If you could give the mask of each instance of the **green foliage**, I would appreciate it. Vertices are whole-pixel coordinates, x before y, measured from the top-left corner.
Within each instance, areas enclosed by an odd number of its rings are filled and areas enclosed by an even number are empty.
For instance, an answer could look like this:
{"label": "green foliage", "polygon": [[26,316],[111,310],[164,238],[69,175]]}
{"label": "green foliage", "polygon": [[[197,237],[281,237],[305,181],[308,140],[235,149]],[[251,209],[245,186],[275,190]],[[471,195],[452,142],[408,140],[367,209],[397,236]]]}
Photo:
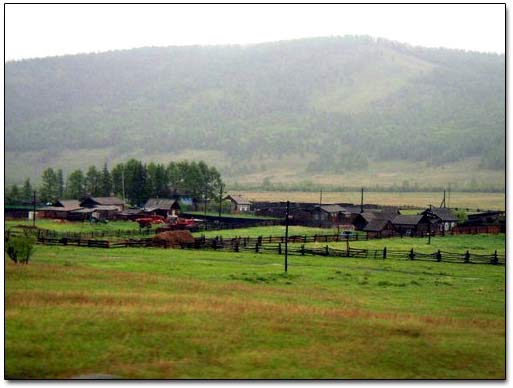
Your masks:
{"label": "green foliage", "polygon": [[[315,159],[309,167],[311,171],[348,171],[366,168],[367,162],[390,160],[425,161],[437,165],[469,157],[480,157],[485,168],[503,169],[505,136],[505,56],[443,49],[427,49],[363,37],[306,39],[241,47],[237,46],[146,48],[97,54],[79,55],[9,62],[5,66],[6,149],[13,152],[46,150],[50,153],[81,149],[108,150],[109,156],[117,160],[128,155],[163,155],[187,149],[222,151],[227,157],[227,171],[235,175],[249,170],[248,161],[292,155],[314,154]],[[133,197],[138,200],[142,194],[133,192]]]}
{"label": "green foliage", "polygon": [[28,264],[30,258],[34,250],[35,238],[26,233],[18,236],[11,236],[6,239],[5,244],[5,251],[14,263]]}
{"label": "green foliage", "polygon": [[67,181],[66,190],[66,198],[73,199],[80,199],[84,197],[86,192],[85,185],[85,178],[83,172],[80,170],[74,170],[69,176]]}
{"label": "green foliage", "polygon": [[39,190],[40,200],[43,202],[51,202],[59,198],[59,183],[58,176],[55,171],[51,168],[47,168],[42,175],[42,183]]}
{"label": "green foliage", "polygon": [[33,200],[33,189],[31,185],[30,180],[31,179],[27,178],[24,183],[22,191],[22,201],[27,202],[32,202]]}
{"label": "green foliage", "polygon": [[12,185],[10,189],[6,194],[5,199],[6,204],[10,205],[19,203],[21,199],[20,193],[17,185]]}

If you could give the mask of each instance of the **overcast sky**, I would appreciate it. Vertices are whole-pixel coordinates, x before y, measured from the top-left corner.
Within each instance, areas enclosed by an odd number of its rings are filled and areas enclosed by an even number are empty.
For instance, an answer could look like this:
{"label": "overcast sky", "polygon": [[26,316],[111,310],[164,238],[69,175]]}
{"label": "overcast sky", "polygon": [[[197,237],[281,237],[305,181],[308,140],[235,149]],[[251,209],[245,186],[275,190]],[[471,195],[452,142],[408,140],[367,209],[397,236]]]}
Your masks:
{"label": "overcast sky", "polygon": [[428,47],[444,47],[487,52],[504,53],[505,39],[505,6],[488,4],[438,5],[225,5],[80,5],[7,4],[5,8],[5,50],[6,60],[103,51],[148,46],[232,44],[242,44],[320,36],[341,36],[349,34],[370,35]]}

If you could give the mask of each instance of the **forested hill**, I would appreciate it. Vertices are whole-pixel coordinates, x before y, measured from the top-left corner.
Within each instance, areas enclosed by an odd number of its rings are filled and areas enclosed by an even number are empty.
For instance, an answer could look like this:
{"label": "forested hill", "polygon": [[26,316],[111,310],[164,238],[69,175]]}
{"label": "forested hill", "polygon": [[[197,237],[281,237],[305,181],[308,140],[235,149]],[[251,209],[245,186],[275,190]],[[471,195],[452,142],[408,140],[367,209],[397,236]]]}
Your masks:
{"label": "forested hill", "polygon": [[[5,136],[6,158],[15,157],[17,162],[36,152],[45,152],[46,157],[39,160],[41,164],[50,163],[53,156],[66,152],[104,150],[99,166],[107,160],[126,160],[135,153],[146,156],[178,153],[185,149],[218,151],[222,154],[221,172],[235,174],[252,160],[284,160],[291,155],[306,156],[304,170],[321,174],[365,168],[370,162],[387,160],[428,161],[436,165],[471,157],[480,158],[482,168],[504,169],[505,133],[505,56],[445,49],[427,49],[366,37],[342,37],[305,39],[244,46],[204,46],[149,48],[8,62],[5,66]],[[18,172],[7,170],[8,177]]]}

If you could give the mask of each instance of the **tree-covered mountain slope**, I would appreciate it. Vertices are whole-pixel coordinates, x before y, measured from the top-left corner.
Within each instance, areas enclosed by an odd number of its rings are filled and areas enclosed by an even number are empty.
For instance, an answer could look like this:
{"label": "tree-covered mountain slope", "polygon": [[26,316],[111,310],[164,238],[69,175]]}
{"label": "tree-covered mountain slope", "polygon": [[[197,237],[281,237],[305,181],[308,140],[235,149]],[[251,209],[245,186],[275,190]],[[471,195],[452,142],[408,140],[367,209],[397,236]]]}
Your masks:
{"label": "tree-covered mountain slope", "polygon": [[225,175],[236,177],[258,167],[256,160],[287,164],[288,160],[299,158],[305,163],[292,166],[295,174],[320,175],[362,170],[377,163],[400,160],[411,162],[425,161],[434,166],[477,157],[480,168],[503,171],[505,164],[505,56],[445,49],[427,49],[366,37],[341,37],[306,39],[242,46],[204,46],[149,48],[8,62],[5,66],[5,127],[6,173],[8,180],[21,180],[19,164],[36,163],[31,172],[49,166],[65,168],[54,164],[66,155],[95,155],[83,165],[125,160],[132,156],[162,159],[188,154],[184,150],[218,155],[218,166]]}

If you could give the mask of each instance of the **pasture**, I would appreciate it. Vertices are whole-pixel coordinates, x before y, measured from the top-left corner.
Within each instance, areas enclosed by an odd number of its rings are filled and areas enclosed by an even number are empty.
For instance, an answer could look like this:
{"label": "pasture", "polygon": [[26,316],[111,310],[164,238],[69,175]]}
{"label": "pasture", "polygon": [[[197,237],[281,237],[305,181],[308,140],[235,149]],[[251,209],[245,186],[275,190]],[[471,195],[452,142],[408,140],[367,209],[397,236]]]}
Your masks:
{"label": "pasture", "polygon": [[[412,206],[421,209],[425,209],[431,204],[434,206],[439,206],[443,197],[443,192],[364,192],[364,199],[365,203],[369,203],[392,206]],[[455,207],[472,209],[501,210],[505,210],[505,193],[482,193],[460,192],[451,192],[448,205],[453,208]],[[319,192],[310,192],[292,191],[288,192],[278,191],[237,191],[236,193],[241,195],[245,198],[256,201],[282,201],[287,200],[301,202],[319,202]],[[323,192],[323,203],[360,203],[360,198],[361,194],[358,190],[354,192]]]}
{"label": "pasture", "polygon": [[[67,378],[88,373],[106,373],[126,378],[306,378],[339,379],[350,378],[505,379],[505,266],[318,257],[290,257],[288,274],[283,273],[283,257],[271,254],[235,253],[207,251],[148,249],[98,249],[37,246],[32,262],[25,266],[5,261],[5,374],[7,378]],[[458,240],[454,247],[461,251],[469,241]]]}

